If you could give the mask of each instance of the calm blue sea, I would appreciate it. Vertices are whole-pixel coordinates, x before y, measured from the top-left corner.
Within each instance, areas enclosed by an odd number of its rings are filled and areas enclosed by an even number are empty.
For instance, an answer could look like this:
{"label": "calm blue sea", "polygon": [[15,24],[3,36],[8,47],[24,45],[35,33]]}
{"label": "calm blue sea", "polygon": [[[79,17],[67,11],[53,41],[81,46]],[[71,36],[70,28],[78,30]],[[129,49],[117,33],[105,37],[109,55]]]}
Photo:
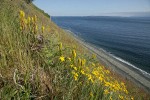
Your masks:
{"label": "calm blue sea", "polygon": [[122,59],[145,71],[149,73],[150,73],[150,18],[146,18],[142,17],[138,18],[139,17],[52,17],[52,20],[59,26],[64,29],[70,30],[71,31],[75,34],[80,37],[87,42],[93,44],[98,47],[102,48],[113,55]]}

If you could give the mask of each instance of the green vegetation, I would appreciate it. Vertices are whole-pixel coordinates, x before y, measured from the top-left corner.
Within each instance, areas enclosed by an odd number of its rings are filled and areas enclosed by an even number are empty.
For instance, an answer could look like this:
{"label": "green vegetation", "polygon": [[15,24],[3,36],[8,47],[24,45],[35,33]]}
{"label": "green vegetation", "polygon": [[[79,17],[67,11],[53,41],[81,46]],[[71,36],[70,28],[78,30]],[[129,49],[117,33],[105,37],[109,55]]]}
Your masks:
{"label": "green vegetation", "polygon": [[35,0],[23,0],[27,3],[30,3]]}
{"label": "green vegetation", "polygon": [[13,1],[9,0],[1,0],[0,3],[0,53],[0,100],[31,100],[29,99],[47,100],[51,99],[58,100],[71,100],[69,99],[78,100],[78,99],[85,100],[122,100],[147,99],[149,95],[144,92],[139,93],[140,89],[132,85],[129,85],[130,82],[123,80],[119,79],[119,77],[102,65],[99,62],[94,54],[91,55],[86,49],[77,43],[70,34],[66,33],[52,22],[50,21],[49,16],[39,9],[32,4],[28,4],[23,0],[15,0]]}

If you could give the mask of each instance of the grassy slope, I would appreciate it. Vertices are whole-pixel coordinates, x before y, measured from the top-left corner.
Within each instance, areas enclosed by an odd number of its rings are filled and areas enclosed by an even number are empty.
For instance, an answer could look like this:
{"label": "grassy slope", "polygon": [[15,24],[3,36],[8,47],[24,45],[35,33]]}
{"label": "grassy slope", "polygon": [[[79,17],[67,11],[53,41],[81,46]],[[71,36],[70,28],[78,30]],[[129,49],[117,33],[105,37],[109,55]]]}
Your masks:
{"label": "grassy slope", "polygon": [[[1,0],[0,3],[0,42],[0,91],[1,89],[0,95],[0,99],[8,100],[12,98],[21,99],[29,99],[33,98],[40,99],[69,99],[78,99],[79,95],[82,93],[79,89],[78,84],[77,87],[75,81],[68,81],[69,74],[66,75],[65,69],[66,68],[62,66],[69,66],[58,61],[60,51],[58,51],[59,43],[62,42],[63,44],[63,48],[61,52],[66,56],[70,56],[71,48],[75,48],[78,55],[82,54],[81,58],[91,59],[90,58],[87,50],[77,43],[73,38],[58,27],[51,21],[49,19],[45,13],[38,9],[32,4],[27,4],[23,1],[19,0]],[[38,19],[37,24],[39,28],[37,33],[32,37],[35,37],[41,34],[44,36],[44,43],[42,44],[43,48],[38,50],[33,51],[31,47],[35,48],[39,45],[34,38],[29,38],[26,34],[30,33],[29,31],[25,31],[22,33],[20,29],[19,20],[19,10],[23,10],[27,16],[32,16],[37,15]],[[129,95],[132,95],[139,99],[148,98],[145,92],[139,93],[140,90],[133,86],[134,85],[129,85],[128,88],[132,88]],[[80,96],[80,99],[90,99],[88,98],[95,99],[85,95],[90,94],[85,92],[85,93]],[[41,26],[44,25],[45,29],[44,33],[41,32]],[[95,88],[87,85],[84,89],[88,89]],[[114,79],[119,76],[112,74],[114,77]],[[89,60],[87,67],[91,61]],[[94,62],[97,63],[96,59]],[[113,97],[116,98],[118,97]]]}

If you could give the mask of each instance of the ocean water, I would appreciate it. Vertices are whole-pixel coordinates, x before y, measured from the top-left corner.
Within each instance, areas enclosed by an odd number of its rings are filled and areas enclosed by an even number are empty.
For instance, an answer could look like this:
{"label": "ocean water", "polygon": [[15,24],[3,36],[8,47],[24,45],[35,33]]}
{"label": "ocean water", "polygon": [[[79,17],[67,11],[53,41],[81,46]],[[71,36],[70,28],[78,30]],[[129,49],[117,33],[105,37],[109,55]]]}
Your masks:
{"label": "ocean water", "polygon": [[121,59],[137,67],[138,68],[150,73],[150,18],[139,17],[92,17],[88,16],[90,17],[52,17],[52,20],[59,26],[64,29],[70,30],[71,31],[76,35],[83,39],[84,41],[92,44],[105,50],[113,55],[117,58]]}

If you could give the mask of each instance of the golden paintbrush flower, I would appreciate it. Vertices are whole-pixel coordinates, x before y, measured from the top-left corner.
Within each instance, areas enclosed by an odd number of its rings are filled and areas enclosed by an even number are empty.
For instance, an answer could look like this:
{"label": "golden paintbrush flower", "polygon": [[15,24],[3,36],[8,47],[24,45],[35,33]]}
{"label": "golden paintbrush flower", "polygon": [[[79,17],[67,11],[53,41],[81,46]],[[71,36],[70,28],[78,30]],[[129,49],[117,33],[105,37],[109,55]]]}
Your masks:
{"label": "golden paintbrush flower", "polygon": [[45,28],[46,27],[42,26],[42,33],[44,33]]}
{"label": "golden paintbrush flower", "polygon": [[25,17],[25,13],[21,10],[20,11],[20,18],[24,18]]}
{"label": "golden paintbrush flower", "polygon": [[120,95],[119,94],[119,98],[120,100],[124,100],[124,97]]}
{"label": "golden paintbrush flower", "polygon": [[105,95],[109,94],[109,93],[108,89],[105,89],[104,92]]}
{"label": "golden paintbrush flower", "polygon": [[32,23],[34,23],[34,17],[31,17]]}
{"label": "golden paintbrush flower", "polygon": [[81,74],[85,75],[83,74],[85,74],[84,70],[81,70]]}
{"label": "golden paintbrush flower", "polygon": [[24,28],[25,30],[25,26],[26,22],[25,24],[26,20],[24,17],[25,17],[25,14],[21,9],[19,13],[20,19],[20,28],[23,33]]}
{"label": "golden paintbrush flower", "polygon": [[78,80],[78,76],[80,76],[75,72],[74,71],[70,72],[74,75],[74,80],[77,81]]}
{"label": "golden paintbrush flower", "polygon": [[77,67],[74,66],[73,69],[77,71]]}
{"label": "golden paintbrush flower", "polygon": [[86,62],[86,59],[82,59],[81,62],[81,66],[84,66]]}
{"label": "golden paintbrush flower", "polygon": [[76,51],[74,50],[72,50],[72,54],[73,58],[76,58]]}

